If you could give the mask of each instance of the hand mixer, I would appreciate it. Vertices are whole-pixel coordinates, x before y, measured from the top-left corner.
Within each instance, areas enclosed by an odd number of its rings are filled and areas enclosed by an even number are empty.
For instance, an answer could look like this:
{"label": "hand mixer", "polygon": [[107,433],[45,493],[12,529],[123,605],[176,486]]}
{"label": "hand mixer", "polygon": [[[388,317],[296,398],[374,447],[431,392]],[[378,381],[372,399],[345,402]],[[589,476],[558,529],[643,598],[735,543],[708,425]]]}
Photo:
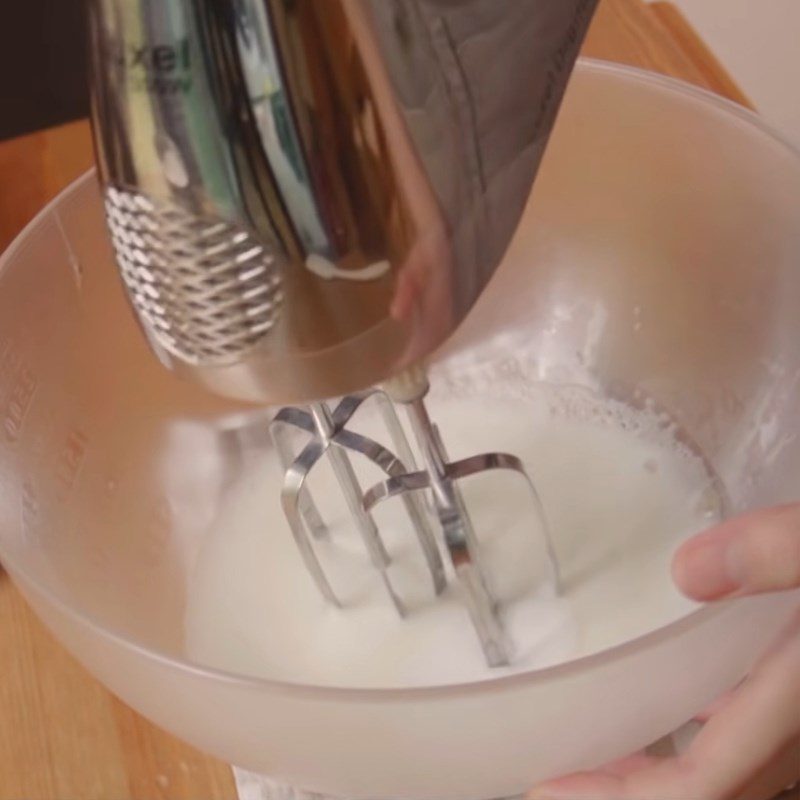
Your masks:
{"label": "hand mixer", "polygon": [[[399,614],[408,611],[388,572],[391,559],[371,511],[387,497],[402,498],[437,596],[454,575],[489,666],[507,665],[512,653],[503,631],[502,613],[481,562],[480,547],[457,482],[488,470],[507,470],[527,480],[535,513],[542,517],[536,494],[519,459],[509,453],[487,453],[452,462],[426,407],[426,359],[456,328],[483,290],[505,251],[526,201],[574,61],[596,0],[95,0],[91,5],[93,124],[108,226],[124,286],[152,349],[167,367],[229,397],[280,407],[272,422],[273,438],[286,472],[281,503],[309,572],[327,601],[340,602],[315,552],[315,541],[330,534],[305,481],[318,461],[328,458],[367,553]],[[386,424],[392,447],[355,431],[352,417],[368,399],[376,403]],[[365,491],[353,468],[353,458],[367,459],[386,479]],[[424,463],[419,470],[394,408],[405,407]],[[300,452],[293,450],[293,428],[309,437]],[[546,553],[558,572],[548,539]]]}

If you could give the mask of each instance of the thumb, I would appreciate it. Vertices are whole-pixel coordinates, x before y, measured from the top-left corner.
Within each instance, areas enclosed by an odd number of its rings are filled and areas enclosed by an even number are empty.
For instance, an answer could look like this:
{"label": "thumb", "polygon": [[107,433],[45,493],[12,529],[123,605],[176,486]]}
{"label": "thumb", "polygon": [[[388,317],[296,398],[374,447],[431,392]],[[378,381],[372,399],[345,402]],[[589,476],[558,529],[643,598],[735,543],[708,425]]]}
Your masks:
{"label": "thumb", "polygon": [[672,571],[675,582],[684,593],[697,600],[707,601],[742,595],[784,590],[800,587],[800,503],[751,513],[729,520],[690,539],[679,548],[673,561]]}

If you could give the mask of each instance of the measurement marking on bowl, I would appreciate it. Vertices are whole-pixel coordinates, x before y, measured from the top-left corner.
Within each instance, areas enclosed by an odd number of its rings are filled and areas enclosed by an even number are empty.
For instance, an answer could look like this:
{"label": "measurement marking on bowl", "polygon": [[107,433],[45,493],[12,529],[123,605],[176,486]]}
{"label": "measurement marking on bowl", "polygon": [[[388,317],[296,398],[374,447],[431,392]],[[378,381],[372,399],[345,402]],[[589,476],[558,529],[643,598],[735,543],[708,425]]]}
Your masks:
{"label": "measurement marking on bowl", "polygon": [[145,562],[150,565],[155,565],[159,560],[165,548],[172,533],[172,510],[168,500],[160,496],[151,507],[144,525],[142,542],[144,553]]}
{"label": "measurement marking on bowl", "polygon": [[25,479],[22,484],[21,501],[21,521],[24,538],[32,543],[40,538],[38,534],[38,523],[41,517],[40,505],[40,501],[33,483],[30,479]]}
{"label": "measurement marking on bowl", "polygon": [[81,467],[84,461],[89,441],[88,436],[78,429],[72,429],[68,433],[60,451],[56,457],[55,464],[55,479],[59,488],[58,499],[62,501],[68,496],[74,487]]}
{"label": "measurement marking on bowl", "polygon": [[3,421],[3,427],[7,440],[14,443],[18,440],[31,405],[38,383],[36,375],[30,368],[23,364],[15,377],[7,404]]}
{"label": "measurement marking on bowl", "polygon": [[54,211],[53,216],[56,226],[59,232],[66,252],[67,262],[70,268],[70,272],[78,289],[82,289],[83,273],[83,269],[80,261],[73,249],[69,237],[66,232],[60,215],[58,211]]}

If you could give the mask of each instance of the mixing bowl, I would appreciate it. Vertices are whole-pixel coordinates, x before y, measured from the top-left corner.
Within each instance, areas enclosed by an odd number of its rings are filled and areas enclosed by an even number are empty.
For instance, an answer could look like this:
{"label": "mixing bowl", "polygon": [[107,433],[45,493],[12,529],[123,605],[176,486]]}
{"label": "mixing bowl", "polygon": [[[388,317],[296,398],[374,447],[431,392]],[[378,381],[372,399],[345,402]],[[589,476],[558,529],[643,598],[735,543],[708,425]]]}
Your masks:
{"label": "mixing bowl", "polygon": [[[263,410],[228,403],[181,383],[155,362],[125,302],[107,241],[95,178],[87,174],[39,214],[6,253],[0,274],[0,556],[14,580],[59,640],[116,694],[156,723],[220,758],[312,791],[360,798],[483,798],[514,795],[543,778],[604,762],[657,740],[740,679],[800,603],[796,593],[741,600],[694,611],[676,622],[611,649],[553,667],[472,684],[406,689],[340,689],[230,675],[186,660],[183,644],[186,585],[227,487],[252,450],[265,446]],[[476,349],[489,361],[527,353],[535,378],[558,383],[582,375],[597,390],[635,402],[643,397],[669,412],[724,482],[732,511],[797,498],[800,461],[800,156],[753,115],[708,93],[631,69],[583,61],[575,73],[523,224],[495,280],[444,355],[457,360]]]}

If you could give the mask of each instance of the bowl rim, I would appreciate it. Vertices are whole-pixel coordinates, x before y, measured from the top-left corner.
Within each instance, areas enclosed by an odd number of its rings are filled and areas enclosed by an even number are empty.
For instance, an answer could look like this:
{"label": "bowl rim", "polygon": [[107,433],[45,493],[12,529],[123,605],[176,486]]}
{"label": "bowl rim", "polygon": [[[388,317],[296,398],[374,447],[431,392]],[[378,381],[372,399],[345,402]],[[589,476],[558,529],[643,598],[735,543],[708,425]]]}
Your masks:
{"label": "bowl rim", "polygon": [[[59,594],[14,565],[13,560],[3,553],[0,538],[0,558],[10,575],[25,593],[31,590],[62,615],[101,638],[171,670],[187,673],[195,677],[242,688],[331,701],[397,702],[474,695],[512,690],[519,686],[559,679],[616,661],[621,661],[633,653],[652,647],[722,615],[733,606],[748,602],[745,598],[702,606],[665,625],[608,648],[553,665],[515,673],[457,683],[425,686],[385,686],[363,687],[324,685],[246,675],[205,665],[157,650],[100,623],[92,613],[69,605]],[[749,125],[795,158],[800,166],[800,148],[753,111],[713,92],[678,79],[634,66],[581,56],[574,67],[577,72],[612,75],[617,79],[643,84],[717,110]],[[47,203],[14,239],[0,258],[0,278],[18,250],[25,246],[28,236],[48,218],[70,196],[85,190],[95,179],[95,168],[91,169],[72,182]]]}

